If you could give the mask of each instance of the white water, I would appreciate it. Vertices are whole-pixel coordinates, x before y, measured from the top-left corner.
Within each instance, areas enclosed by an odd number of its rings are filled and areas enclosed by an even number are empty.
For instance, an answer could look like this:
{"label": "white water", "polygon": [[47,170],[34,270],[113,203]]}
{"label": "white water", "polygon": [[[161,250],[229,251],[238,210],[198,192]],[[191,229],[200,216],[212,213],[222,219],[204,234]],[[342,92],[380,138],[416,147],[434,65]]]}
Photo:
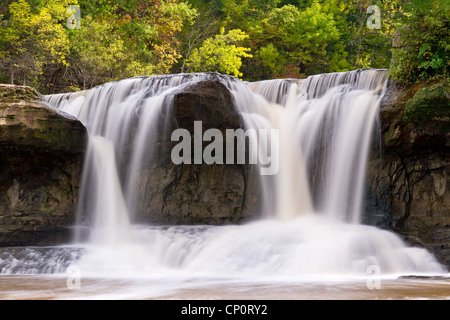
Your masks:
{"label": "white water", "polygon": [[[23,266],[17,263],[17,254],[0,255],[0,273],[56,272],[73,263],[80,267],[84,275],[100,277],[132,277],[164,275],[195,277],[254,279],[337,279],[368,276],[369,266],[376,266],[385,277],[407,274],[441,274],[447,271],[424,249],[408,247],[393,233],[373,227],[359,224],[367,159],[371,141],[377,124],[378,104],[382,96],[386,78],[384,70],[366,70],[314,76],[302,81],[270,81],[248,84],[232,78],[209,74],[179,75],[131,79],[105,85],[85,92],[47,97],[50,104],[80,119],[88,128],[90,137],[79,212],[80,224],[91,230],[88,243],[79,243],[79,237],[73,245],[78,250],[75,255],[59,254],[59,248],[51,249],[47,255],[29,254]],[[266,219],[238,226],[141,226],[133,224],[135,174],[145,161],[152,161],[155,133],[164,129],[164,113],[170,106],[170,95],[184,85],[217,76],[230,89],[247,128],[278,128],[280,132],[280,173],[275,177],[261,177],[262,194]],[[124,176],[120,169],[128,162],[131,168]],[[58,262],[51,269],[45,259]]]}
{"label": "white water", "polygon": [[92,193],[93,197],[90,209],[95,213],[93,217],[92,227],[96,230],[92,235],[91,241],[93,244],[110,246],[119,246],[129,239],[130,225],[129,214],[122,191],[118,175],[113,144],[108,140],[100,136],[90,136],[87,153],[88,157],[84,166],[89,168],[88,172],[90,176],[84,175],[83,185],[89,184],[89,188]]}

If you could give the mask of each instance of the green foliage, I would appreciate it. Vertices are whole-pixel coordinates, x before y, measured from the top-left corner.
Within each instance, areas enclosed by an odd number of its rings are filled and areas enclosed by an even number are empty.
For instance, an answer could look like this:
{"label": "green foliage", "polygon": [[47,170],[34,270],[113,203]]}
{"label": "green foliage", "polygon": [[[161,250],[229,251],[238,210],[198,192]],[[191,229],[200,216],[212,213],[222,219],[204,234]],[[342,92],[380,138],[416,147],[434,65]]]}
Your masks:
{"label": "green foliage", "polygon": [[419,126],[423,126],[428,121],[433,121],[445,123],[447,132],[449,128],[450,110],[450,87],[447,81],[442,81],[438,83],[421,89],[415,94],[413,98],[408,101],[406,105],[404,119],[407,121],[411,121]]}
{"label": "green foliage", "polygon": [[[123,1],[101,0],[96,1],[78,0],[14,0],[7,6],[7,16],[0,29],[0,70],[9,77],[9,82],[33,85],[43,93],[71,89],[91,87],[107,81],[140,75],[148,75],[158,73],[168,73],[180,57],[179,44],[176,34],[182,30],[184,24],[192,23],[197,11],[183,1],[173,0],[143,0]],[[79,5],[82,13],[81,30],[71,30],[66,27],[67,20],[70,15],[67,11],[68,5]]]}
{"label": "green foliage", "polygon": [[[272,78],[299,78],[314,74],[364,68],[390,68],[391,77],[400,82],[407,83],[437,78],[448,78],[448,38],[449,0],[426,1],[422,0],[114,0],[5,0],[0,5],[0,81],[34,86],[44,93],[48,93],[89,88],[107,81],[136,76],[179,72],[212,71],[230,74],[248,80],[260,80]],[[68,5],[80,5],[82,18],[80,30],[71,30],[66,27]],[[370,5],[379,6],[381,14],[381,29],[371,29],[366,26],[371,14],[366,11]],[[391,46],[395,30],[399,30],[400,40],[392,53]]]}
{"label": "green foliage", "polygon": [[404,25],[399,31],[396,47],[393,50],[393,61],[390,71],[390,75],[397,81],[404,84],[410,84],[415,82],[426,81],[435,78],[443,78],[448,77],[449,69],[449,62],[448,57],[450,49],[449,23],[450,15],[450,3],[446,0],[436,0],[432,2],[419,0],[412,0],[406,10],[404,21]]}
{"label": "green foliage", "polygon": [[[402,11],[402,6],[404,1],[394,0],[349,0],[345,1],[337,0],[331,0],[329,10],[334,13],[337,27],[341,31],[340,44],[344,45],[344,49],[349,68],[353,69],[358,68],[389,68],[392,54],[391,53],[392,38],[399,23],[398,18]],[[376,6],[379,10],[380,15],[379,17],[380,29],[369,28],[367,22],[374,22],[377,18],[375,11],[369,11],[370,6]]]}
{"label": "green foliage", "polygon": [[262,62],[263,66],[269,69],[270,73],[275,75],[284,73],[285,59],[284,57],[272,43],[270,43],[266,46],[261,47],[257,53],[257,58]]}
{"label": "green foliage", "polygon": [[349,66],[346,59],[345,47],[340,41],[342,34],[337,25],[334,13],[318,1],[313,1],[311,5],[303,10],[293,5],[289,4],[270,10],[260,22],[252,28],[251,36],[261,39],[261,44],[255,57],[272,77],[297,77],[317,73],[348,70]]}
{"label": "green foliage", "polygon": [[[49,68],[54,68],[58,66],[67,66],[67,62],[66,58],[69,52],[69,43],[66,31],[59,21],[68,18],[66,10],[69,0],[60,1],[50,0],[40,6],[35,10],[24,0],[20,0],[11,3],[9,7],[9,19],[4,23],[4,27],[0,29],[0,67],[9,74],[11,82],[20,81],[20,83],[38,86],[38,79],[43,73],[44,67]],[[69,1],[73,4],[77,1]]]}
{"label": "green foliage", "polygon": [[108,81],[117,80],[123,77],[130,77],[142,74],[151,74],[152,68],[151,64],[142,63],[132,50],[131,52],[127,47],[123,37],[117,29],[116,31],[109,21],[97,21],[88,15],[83,21],[83,27],[71,36],[71,55],[70,64],[73,71],[82,82],[83,89]]}
{"label": "green foliage", "polygon": [[197,72],[217,72],[232,75],[236,77],[240,77],[243,75],[239,70],[242,64],[242,57],[251,57],[253,56],[247,53],[250,49],[237,45],[249,36],[239,29],[233,29],[226,33],[224,28],[221,28],[220,33],[213,38],[208,38],[199,49],[195,49],[186,64],[188,68],[188,71]]}

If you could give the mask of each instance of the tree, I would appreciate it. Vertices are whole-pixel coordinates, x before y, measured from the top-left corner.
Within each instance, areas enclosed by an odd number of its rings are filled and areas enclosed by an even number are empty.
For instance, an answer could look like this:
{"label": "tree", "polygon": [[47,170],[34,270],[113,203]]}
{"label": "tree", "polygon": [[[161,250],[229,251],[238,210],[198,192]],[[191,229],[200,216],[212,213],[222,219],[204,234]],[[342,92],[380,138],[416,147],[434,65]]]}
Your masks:
{"label": "tree", "polygon": [[[67,7],[69,2],[77,4],[76,0],[49,0],[33,9],[28,2],[24,0],[19,0],[9,4],[9,20],[5,22],[5,27],[0,30],[0,51],[1,67],[9,76],[11,83],[15,83],[20,81],[21,84],[27,84],[38,86],[38,79],[44,73],[44,69],[54,70],[67,65],[67,56],[69,53],[69,43],[68,38],[63,26],[60,22],[68,18]],[[46,91],[48,84],[41,82],[41,87],[44,86],[43,90]]]}
{"label": "tree", "polygon": [[[185,24],[191,23],[196,15],[196,10],[181,0],[140,0],[126,1],[98,0],[94,2],[86,0],[16,0],[9,3],[0,31],[0,68],[11,82],[36,86],[43,93],[71,89],[87,88],[104,82],[133,76],[168,73],[181,57],[179,41],[177,35]],[[82,13],[81,30],[70,30],[67,26],[67,20],[71,13],[66,11],[70,5],[79,5]],[[2,12],[6,7],[1,5]]]}
{"label": "tree", "polygon": [[[401,82],[412,82],[448,74],[448,0],[437,0],[432,3],[424,0],[165,0],[4,0],[0,5],[0,81],[32,85],[44,93],[89,88],[107,81],[142,75],[163,74],[176,72],[211,71],[226,73],[249,80],[290,77],[303,77],[313,74],[371,67],[387,69],[392,61],[390,75]],[[82,15],[81,30],[69,30],[66,25],[68,16],[67,7],[74,4],[80,6]],[[371,4],[380,8],[381,28],[369,28],[367,22],[373,14],[367,11]],[[399,29],[401,44],[391,53],[391,44],[395,29]]]}
{"label": "tree", "polygon": [[[349,61],[354,68],[389,68],[391,57],[392,40],[396,29],[399,25],[399,20],[403,7],[404,0],[390,0],[386,1],[362,0],[350,0],[346,1],[344,10],[347,22],[346,42]],[[380,23],[376,27],[369,27],[368,23],[378,22],[376,20]],[[345,30],[344,25],[341,29]]]}
{"label": "tree", "polygon": [[202,43],[220,32],[220,28],[218,19],[214,10],[203,5],[197,8],[198,14],[194,22],[185,25],[182,31],[177,34],[180,41],[180,53],[184,59],[179,60],[179,65],[175,67],[174,72],[179,72],[184,73],[186,70],[186,63],[195,49],[200,47]]}
{"label": "tree", "polygon": [[233,29],[226,33],[224,28],[221,28],[220,33],[213,38],[208,38],[199,49],[195,49],[192,54],[188,59],[186,63],[189,72],[218,72],[232,75],[236,77],[240,77],[243,75],[239,70],[242,64],[242,57],[252,57],[252,55],[248,53],[251,50],[237,45],[249,36],[239,29]]}
{"label": "tree", "polygon": [[310,6],[303,10],[293,5],[288,4],[281,7],[271,9],[259,23],[252,28],[251,33],[252,38],[258,39],[256,54],[256,59],[265,70],[265,73],[275,77],[297,77],[317,73],[335,71],[341,71],[348,67],[345,58],[345,52],[342,45],[338,46],[341,33],[337,27],[333,14],[327,11],[318,1],[314,1]]}
{"label": "tree", "polygon": [[389,74],[397,81],[404,84],[426,81],[438,78],[448,78],[449,74],[449,62],[448,57],[450,49],[449,23],[450,13],[450,4],[445,0],[438,0],[431,2],[419,0],[412,0],[405,10],[404,25],[398,29],[398,37],[396,46],[393,50],[393,59]]}
{"label": "tree", "polygon": [[72,77],[71,82],[73,87],[77,87],[77,83],[82,84],[81,89],[90,88],[94,86],[108,81],[117,80],[124,77],[131,77],[140,74],[152,74],[152,64],[145,64],[138,60],[133,51],[131,51],[126,47],[124,39],[121,35],[108,20],[98,21],[87,15],[83,20],[83,27],[79,30],[71,35],[70,42],[71,48],[70,63],[70,67],[68,71]]}
{"label": "tree", "polygon": [[[182,29],[184,25],[191,24],[197,15],[197,11],[185,2],[177,0],[147,0],[119,1],[101,0],[104,10],[86,6],[103,25],[103,40],[97,37],[97,42],[105,52],[109,51],[108,47],[114,44],[114,50],[111,54],[115,63],[111,65],[110,57],[104,56],[106,70],[114,70],[115,78],[169,73],[181,57],[180,50],[180,43],[177,36]],[[85,37],[88,42],[90,32],[86,31],[78,37],[81,43]],[[85,51],[93,50],[86,47]]]}
{"label": "tree", "polygon": [[260,62],[267,70],[267,77],[271,78],[272,77],[277,77],[286,74],[286,59],[278,50],[273,43],[269,43],[268,45],[260,47],[257,52],[256,57]]}
{"label": "tree", "polygon": [[[155,66],[156,72],[161,74],[168,73],[181,57],[180,50],[180,43],[177,37],[177,33],[181,32],[184,24],[191,24],[197,15],[197,11],[188,4],[181,1],[170,0],[158,1],[143,11],[144,19],[148,25],[154,27],[156,32],[156,37],[148,38],[149,49],[153,52],[152,62]],[[149,1],[140,1],[145,2],[148,7]]]}

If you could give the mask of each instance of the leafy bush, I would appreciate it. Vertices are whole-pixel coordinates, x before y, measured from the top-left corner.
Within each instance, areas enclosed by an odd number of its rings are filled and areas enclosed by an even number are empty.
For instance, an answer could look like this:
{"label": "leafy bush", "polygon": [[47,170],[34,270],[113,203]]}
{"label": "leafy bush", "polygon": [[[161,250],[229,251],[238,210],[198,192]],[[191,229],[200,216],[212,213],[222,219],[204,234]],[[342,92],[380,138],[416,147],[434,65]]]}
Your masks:
{"label": "leafy bush", "polygon": [[438,83],[421,89],[406,103],[405,114],[404,120],[411,121],[417,125],[422,126],[428,121],[433,121],[445,123],[445,126],[448,131],[448,127],[450,115],[450,97],[449,84],[445,80]]}
{"label": "leafy bush", "polygon": [[405,11],[404,26],[398,30],[400,39],[400,43],[397,48],[393,48],[393,59],[390,70],[390,74],[393,79],[400,83],[409,84],[416,82],[423,82],[431,79],[448,77],[449,67],[448,55],[450,50],[449,35],[449,27],[450,5],[449,0],[436,0],[432,1],[416,0],[411,0]]}

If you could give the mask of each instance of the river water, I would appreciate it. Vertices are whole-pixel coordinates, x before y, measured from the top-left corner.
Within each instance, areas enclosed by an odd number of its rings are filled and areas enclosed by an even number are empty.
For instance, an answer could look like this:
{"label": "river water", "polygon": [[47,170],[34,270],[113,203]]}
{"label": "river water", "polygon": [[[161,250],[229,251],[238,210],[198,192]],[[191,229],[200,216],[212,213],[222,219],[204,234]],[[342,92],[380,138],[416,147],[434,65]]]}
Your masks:
{"label": "river water", "polygon": [[[341,299],[450,299],[450,278],[446,269],[426,249],[409,246],[392,232],[360,224],[367,158],[373,138],[378,129],[377,116],[380,101],[384,93],[387,76],[386,70],[358,70],[350,72],[312,76],[302,81],[272,81],[248,84],[232,78],[209,74],[179,75],[130,79],[105,85],[85,92],[46,97],[50,105],[80,119],[89,130],[89,141],[80,196],[80,207],[88,219],[74,226],[76,236],[71,244],[55,247],[4,248],[0,250],[0,299],[7,299]],[[260,176],[262,199],[266,199],[261,220],[233,226],[168,226],[134,225],[133,218],[135,191],[143,167],[152,161],[153,138],[163,108],[170,107],[170,97],[184,86],[211,78],[219,78],[230,90],[246,127],[257,130],[279,130],[279,141],[270,143],[279,153],[279,170],[275,180]],[[123,165],[133,168],[125,179],[118,179]],[[125,164],[123,155],[131,144],[135,146]],[[129,130],[134,130],[134,140],[130,142]]]}
{"label": "river water", "polygon": [[437,277],[433,278],[420,278],[381,279],[378,289],[373,286],[373,282],[369,281],[369,287],[366,279],[341,281],[286,281],[263,279],[250,281],[246,279],[197,278],[179,278],[175,275],[136,278],[82,278],[79,287],[67,286],[67,282],[72,283],[67,275],[0,275],[0,300],[29,300],[37,299],[41,300],[54,299],[60,300],[67,299],[97,300],[114,299],[153,299],[200,300],[413,300],[417,299],[450,300],[450,279]]}

